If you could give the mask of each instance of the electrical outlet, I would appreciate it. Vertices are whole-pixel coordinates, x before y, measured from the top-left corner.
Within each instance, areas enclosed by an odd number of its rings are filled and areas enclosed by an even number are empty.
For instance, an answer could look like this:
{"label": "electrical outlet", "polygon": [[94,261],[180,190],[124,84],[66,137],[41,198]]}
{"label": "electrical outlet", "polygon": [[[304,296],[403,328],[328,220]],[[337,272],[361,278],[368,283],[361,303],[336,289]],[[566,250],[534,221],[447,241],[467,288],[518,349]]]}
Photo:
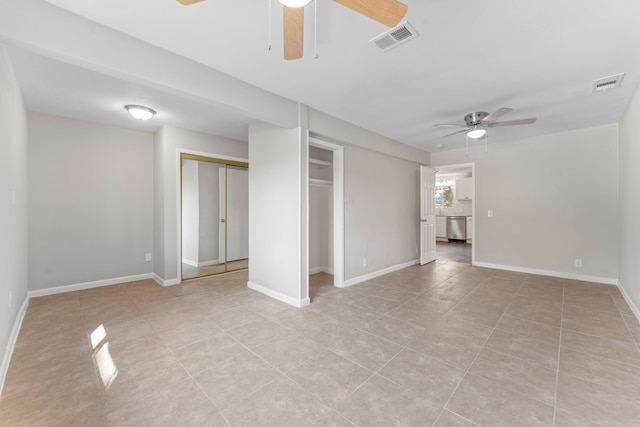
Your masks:
{"label": "electrical outlet", "polygon": [[151,261],[151,253],[146,253],[145,256],[145,261]]}
{"label": "electrical outlet", "polygon": [[580,268],[582,267],[582,259],[575,259],[574,263],[575,267]]}
{"label": "electrical outlet", "polygon": [[494,214],[493,210],[488,210],[488,217],[493,217],[494,215]]}
{"label": "electrical outlet", "polygon": [[363,267],[364,268],[366,268],[368,266],[368,262],[367,258],[363,258],[363,263],[362,261]]}

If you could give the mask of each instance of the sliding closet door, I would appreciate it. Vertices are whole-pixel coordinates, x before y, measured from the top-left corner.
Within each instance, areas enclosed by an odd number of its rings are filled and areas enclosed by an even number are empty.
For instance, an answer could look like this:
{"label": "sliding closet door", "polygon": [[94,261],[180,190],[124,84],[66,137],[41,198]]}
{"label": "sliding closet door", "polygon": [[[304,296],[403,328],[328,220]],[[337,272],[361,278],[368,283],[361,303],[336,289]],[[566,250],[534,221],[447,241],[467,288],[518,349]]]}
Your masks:
{"label": "sliding closet door", "polygon": [[248,169],[243,167],[227,166],[226,173],[227,178],[226,185],[227,194],[226,199],[227,219],[226,223],[227,239],[227,249],[226,253],[227,269],[229,271],[248,268],[248,244],[249,240],[248,235]]}
{"label": "sliding closet door", "polygon": [[182,280],[223,273],[248,268],[248,170],[245,163],[227,162],[222,160],[183,154],[181,161],[181,201],[182,223]]}

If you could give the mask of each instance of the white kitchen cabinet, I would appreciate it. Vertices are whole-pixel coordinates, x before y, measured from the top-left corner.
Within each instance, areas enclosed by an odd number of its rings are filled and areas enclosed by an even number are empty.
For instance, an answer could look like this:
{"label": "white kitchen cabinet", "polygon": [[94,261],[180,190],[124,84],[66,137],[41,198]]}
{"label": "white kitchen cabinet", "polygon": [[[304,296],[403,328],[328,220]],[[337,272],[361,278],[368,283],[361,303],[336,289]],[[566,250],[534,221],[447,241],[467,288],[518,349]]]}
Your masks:
{"label": "white kitchen cabinet", "polygon": [[446,217],[436,217],[436,239],[446,239]]}
{"label": "white kitchen cabinet", "polygon": [[473,218],[471,217],[467,217],[466,220],[466,240],[469,244],[472,240],[473,232]]}
{"label": "white kitchen cabinet", "polygon": [[455,184],[455,198],[462,201],[469,200],[469,201],[473,199],[474,188],[473,187],[473,178],[459,178],[461,179],[456,179]]}

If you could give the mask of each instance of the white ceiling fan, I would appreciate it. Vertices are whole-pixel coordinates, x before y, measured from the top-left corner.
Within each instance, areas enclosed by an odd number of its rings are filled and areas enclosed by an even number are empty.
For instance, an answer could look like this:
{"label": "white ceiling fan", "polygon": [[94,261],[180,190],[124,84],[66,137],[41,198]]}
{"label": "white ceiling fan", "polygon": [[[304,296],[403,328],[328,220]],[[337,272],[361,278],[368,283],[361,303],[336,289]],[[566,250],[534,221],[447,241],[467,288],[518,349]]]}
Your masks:
{"label": "white ceiling fan", "polygon": [[452,136],[461,133],[466,133],[467,138],[478,139],[487,136],[488,128],[495,127],[532,124],[536,122],[537,118],[531,118],[507,121],[496,121],[501,117],[514,110],[510,108],[500,108],[490,114],[486,112],[475,112],[467,114],[464,118],[465,124],[435,124],[436,127],[451,127],[462,128],[461,130],[432,139],[432,141]]}
{"label": "white ceiling fan", "polygon": [[[303,55],[304,23],[304,6],[308,5],[312,0],[278,0],[283,6],[283,11],[284,59],[289,60],[301,59]],[[338,3],[352,10],[390,27],[394,27],[398,25],[407,12],[408,6],[396,0],[333,0]],[[184,5],[189,5],[200,2],[205,0],[176,0]]]}

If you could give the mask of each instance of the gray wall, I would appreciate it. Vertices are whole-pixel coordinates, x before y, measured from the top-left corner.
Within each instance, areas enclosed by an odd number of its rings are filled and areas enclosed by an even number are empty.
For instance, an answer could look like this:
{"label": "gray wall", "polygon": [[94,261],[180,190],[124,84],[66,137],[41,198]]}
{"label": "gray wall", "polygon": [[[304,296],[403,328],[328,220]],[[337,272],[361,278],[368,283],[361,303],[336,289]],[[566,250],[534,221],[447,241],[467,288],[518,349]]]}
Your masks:
{"label": "gray wall", "polygon": [[211,135],[170,126],[164,126],[154,134],[154,182],[156,186],[154,193],[154,218],[155,222],[154,235],[154,258],[157,262],[154,266],[154,272],[158,280],[168,284],[179,282],[177,262],[181,243],[178,217],[179,213],[179,154],[181,150],[185,150],[212,157],[218,157],[222,156],[246,159],[248,154],[247,143],[219,136]]}
{"label": "gray wall", "polygon": [[220,213],[220,176],[221,170],[224,170],[224,165],[213,163],[198,161],[198,168],[199,228],[198,263],[208,263],[215,261],[221,262],[219,255],[220,237],[219,223]]}
{"label": "gray wall", "polygon": [[[345,179],[344,184],[345,206],[345,276],[346,280],[415,260],[418,256],[416,250],[419,246],[419,164],[351,146],[345,146]],[[367,267],[363,267],[364,257],[368,263]]]}
{"label": "gray wall", "polygon": [[619,254],[619,275],[620,283],[627,295],[633,301],[636,316],[640,319],[640,181],[640,129],[638,125],[640,121],[640,88],[635,93],[620,123],[620,158],[619,175],[620,195],[619,206],[620,214],[619,231],[620,235]]}
{"label": "gray wall", "polygon": [[2,389],[12,347],[10,341],[15,338],[12,333],[19,311],[27,296],[27,234],[27,121],[26,112],[22,97],[13,73],[12,66],[4,46],[0,44],[0,269],[1,273],[0,284],[0,394]]}
{"label": "gray wall", "polygon": [[153,139],[152,134],[105,126],[36,113],[29,113],[29,273],[30,291],[55,287],[151,273],[153,263],[145,261],[145,254],[153,251]]}
{"label": "gray wall", "polygon": [[249,280],[252,287],[258,286],[261,291],[274,293],[282,299],[294,304],[303,304],[308,295],[301,273],[304,269],[301,258],[307,255],[300,250],[306,242],[302,234],[302,217],[306,218],[306,213],[302,211],[303,195],[301,191],[303,176],[301,169],[303,159],[299,128],[285,129],[259,122],[252,122],[249,127],[249,262]]}
{"label": "gray wall", "polygon": [[332,186],[328,185],[309,185],[309,273],[320,272],[332,273],[333,266],[332,247],[330,247],[330,232],[333,232],[330,219],[333,213],[332,206]]}
{"label": "gray wall", "polygon": [[[475,238],[476,262],[534,270],[597,281],[616,282],[618,275],[618,141],[617,124],[498,144],[490,144],[486,155],[483,146],[472,147],[467,158],[464,149],[431,154],[434,166],[476,162],[475,215]],[[583,268],[574,267],[575,258],[582,259]],[[494,218],[487,217],[488,210],[493,210]]]}

